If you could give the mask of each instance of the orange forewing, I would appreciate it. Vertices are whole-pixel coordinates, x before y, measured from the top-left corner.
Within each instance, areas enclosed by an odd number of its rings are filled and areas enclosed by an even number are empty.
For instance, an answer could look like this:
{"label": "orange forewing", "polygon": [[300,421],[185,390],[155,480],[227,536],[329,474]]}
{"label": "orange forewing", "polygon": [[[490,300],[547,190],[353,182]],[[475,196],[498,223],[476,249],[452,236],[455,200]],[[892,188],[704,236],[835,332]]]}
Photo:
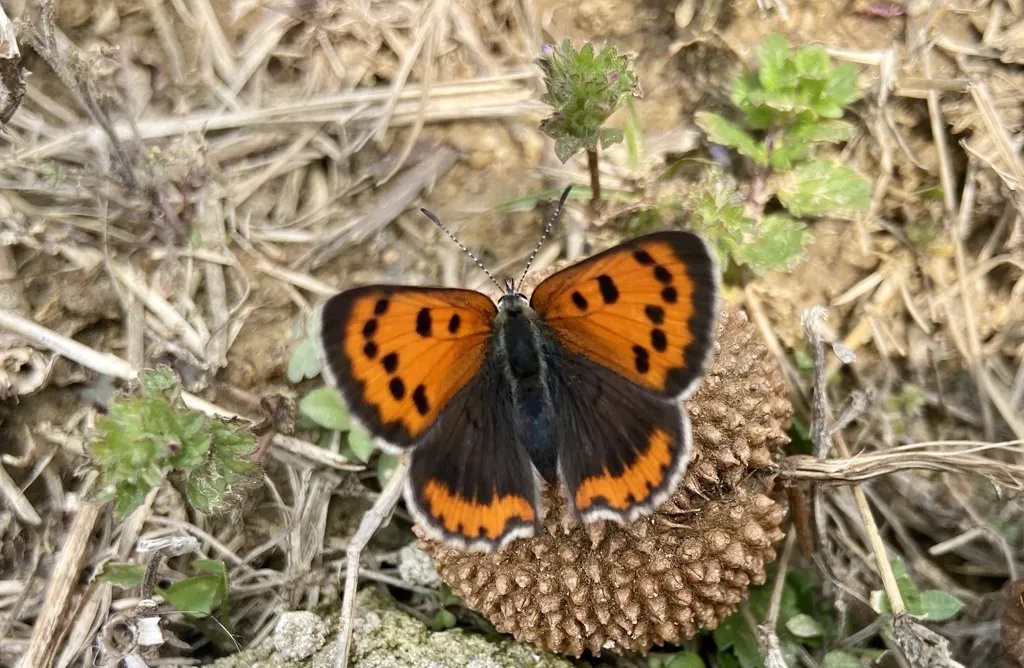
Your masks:
{"label": "orange forewing", "polygon": [[636,384],[663,395],[678,395],[688,393],[705,369],[712,345],[711,336],[717,301],[717,269],[710,251],[698,236],[684,232],[655,233],[615,247],[553,275],[541,283],[534,292],[530,304],[540,314],[564,346],[620,374]]}
{"label": "orange forewing", "polygon": [[368,286],[347,291],[325,303],[321,335],[328,366],[341,390],[351,411],[372,432],[395,446],[411,446],[423,435],[452,398],[480,368],[484,359],[496,309],[492,301],[480,293],[468,290],[385,286]]}

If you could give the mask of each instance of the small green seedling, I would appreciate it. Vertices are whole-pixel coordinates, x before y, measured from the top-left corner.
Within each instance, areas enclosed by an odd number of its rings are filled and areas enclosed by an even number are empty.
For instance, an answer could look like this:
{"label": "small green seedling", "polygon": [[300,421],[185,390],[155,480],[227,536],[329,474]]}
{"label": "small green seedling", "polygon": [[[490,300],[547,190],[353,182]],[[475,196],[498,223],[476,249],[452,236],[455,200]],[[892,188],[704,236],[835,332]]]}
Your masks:
{"label": "small green seedling", "polygon": [[224,419],[212,418],[198,411],[188,409],[182,401],[180,379],[169,367],[160,366],[155,369],[140,371],[138,392],[112,400],[108,407],[108,414],[100,418],[88,449],[99,474],[98,499],[113,502],[117,516],[122,518],[141,504],[148,493],[173,473],[187,479],[183,486],[190,505],[204,513],[215,513],[227,508],[234,494],[249,484],[258,467],[249,458],[255,447],[255,439],[244,426]]}
{"label": "small green seedling", "polygon": [[[950,620],[958,614],[963,607],[964,603],[948,592],[934,589],[921,591],[911,578],[906,565],[902,557],[897,556],[890,559],[891,568],[895,577],[898,589],[905,605],[908,614],[922,621],[940,622]],[[882,590],[872,591],[870,600],[873,609],[885,618],[891,618],[892,611],[888,598]],[[891,629],[891,623],[886,625]]]}
{"label": "small green seedling", "polygon": [[[735,150],[748,161],[751,180],[741,185],[715,173],[696,197],[697,226],[716,243],[722,260],[729,259],[760,274],[766,271],[792,269],[810,238],[805,219],[867,209],[870,203],[870,184],[854,170],[818,155],[821,147],[849,140],[853,127],[842,119],[845,107],[860,97],[854,65],[833,65],[822,46],[813,45],[791,52],[782,36],[770,33],[757,49],[758,69],[734,78],[731,100],[740,119],[736,122],[716,113],[698,112],[695,120],[713,143]],[[778,212],[766,213],[771,203],[777,203]]]}
{"label": "small green seedling", "polygon": [[[348,411],[336,389],[328,386],[322,386],[311,391],[300,401],[298,409],[298,424],[303,427],[322,430],[320,442],[325,443],[329,441],[333,432],[342,432],[345,445],[343,452],[347,457],[367,463],[376,448],[374,440],[364,429],[351,421]],[[321,363],[316,354],[315,338],[318,334],[319,318],[313,315],[306,324],[307,335],[296,345],[289,360],[287,374],[290,381],[297,383],[314,377],[322,371]],[[378,476],[384,480],[395,465],[394,457],[383,456],[378,459]]]}
{"label": "small green seedling", "polygon": [[[231,649],[230,639],[227,635],[230,631],[229,584],[227,568],[222,561],[196,558],[190,565],[196,574],[188,576],[165,587],[155,586],[153,592],[161,597],[171,606],[196,623],[209,639],[227,649]],[[132,589],[143,585],[146,568],[139,564],[107,561],[96,575],[95,582],[108,583],[124,589]],[[211,626],[204,623],[214,618],[217,622]]]}
{"label": "small green seedling", "polygon": [[[812,579],[800,571],[790,571],[783,586],[776,631],[780,644],[780,648],[789,665],[797,665],[800,652],[820,648],[827,637],[834,631],[816,620],[824,619],[822,606],[817,599]],[[723,621],[712,633],[717,649],[716,665],[743,668],[761,668],[765,666],[764,656],[757,637],[743,612],[737,612]],[[746,605],[752,618],[759,621],[767,618],[774,583],[752,588]]]}
{"label": "small green seedling", "polygon": [[598,149],[624,140],[622,130],[604,127],[603,123],[632,97],[643,97],[637,77],[632,68],[632,56],[620,55],[613,46],[605,46],[598,52],[591,43],[585,44],[578,52],[567,38],[559,46],[545,45],[542,57],[536,61],[544,73],[544,82],[547,91],[542,100],[553,107],[553,113],[541,123],[540,130],[554,139],[556,156],[564,163],[580,150],[586,150],[591,180],[593,212],[601,200],[601,190],[598,168]]}

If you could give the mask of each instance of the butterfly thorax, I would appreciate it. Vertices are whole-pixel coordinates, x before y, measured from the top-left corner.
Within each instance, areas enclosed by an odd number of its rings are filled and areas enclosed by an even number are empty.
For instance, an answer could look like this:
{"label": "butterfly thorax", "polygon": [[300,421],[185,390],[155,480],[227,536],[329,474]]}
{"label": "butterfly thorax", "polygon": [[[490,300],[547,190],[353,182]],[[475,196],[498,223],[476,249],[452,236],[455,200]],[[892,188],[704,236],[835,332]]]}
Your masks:
{"label": "butterfly thorax", "polygon": [[551,398],[548,362],[557,344],[537,313],[531,308],[523,295],[511,291],[499,300],[499,312],[495,319],[491,345],[496,365],[507,388],[518,420],[514,421],[517,439],[529,454],[536,468],[546,480],[553,481],[557,473],[556,450],[552,441],[553,404]]}

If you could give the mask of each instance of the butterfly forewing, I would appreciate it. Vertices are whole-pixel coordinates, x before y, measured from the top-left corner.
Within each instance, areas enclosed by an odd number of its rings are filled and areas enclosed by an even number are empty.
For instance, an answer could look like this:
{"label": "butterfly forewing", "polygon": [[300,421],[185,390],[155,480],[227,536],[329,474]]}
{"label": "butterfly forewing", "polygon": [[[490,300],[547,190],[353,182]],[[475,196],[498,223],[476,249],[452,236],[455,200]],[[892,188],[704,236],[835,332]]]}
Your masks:
{"label": "butterfly forewing", "polygon": [[480,369],[484,361],[496,308],[492,301],[481,293],[466,290],[377,285],[356,288],[337,295],[326,302],[322,314],[320,335],[327,368],[343,395],[351,413],[372,433],[396,447],[414,446],[450,401]]}
{"label": "butterfly forewing", "polygon": [[566,348],[612,370],[640,386],[664,396],[686,396],[693,391],[706,368],[711,352],[718,296],[717,266],[710,250],[699,236],[686,232],[663,232],[647,235],[615,247],[557,273],[542,282],[533,293],[531,304]]}
{"label": "butterfly forewing", "polygon": [[413,452],[409,478],[406,484],[406,498],[415,516],[433,537],[444,539],[465,549],[487,550],[496,549],[514,538],[532,535],[541,512],[535,478],[527,453],[517,442],[512,426],[516,418],[507,385],[497,382],[500,373],[493,358],[482,373],[476,375],[451,401]]}

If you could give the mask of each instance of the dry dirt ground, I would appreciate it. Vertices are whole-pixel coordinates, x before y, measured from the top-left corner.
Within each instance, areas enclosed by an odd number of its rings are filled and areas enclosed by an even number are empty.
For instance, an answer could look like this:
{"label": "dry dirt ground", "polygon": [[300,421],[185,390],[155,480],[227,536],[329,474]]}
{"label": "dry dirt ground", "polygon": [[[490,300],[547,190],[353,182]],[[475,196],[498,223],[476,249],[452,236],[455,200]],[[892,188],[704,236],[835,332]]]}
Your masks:
{"label": "dry dirt ground", "polygon": [[[883,452],[912,443],[932,443],[923,459],[879,467],[863,486],[886,549],[904,556],[921,588],[949,591],[966,604],[957,619],[934,626],[965,666],[1000,661],[1001,613],[1024,556],[1018,488],[1024,480],[1024,160],[1024,5],[1018,0],[896,2],[692,0],[552,0],[333,2],[326,0],[58,0],[51,19],[37,1],[5,0],[2,8],[13,22],[0,47],[19,42],[27,89],[0,138],[0,358],[0,497],[0,664],[29,654],[42,666],[115,665],[101,637],[109,619],[136,604],[136,592],[89,583],[92,572],[106,560],[135,561],[138,539],[174,533],[199,537],[203,553],[232,567],[232,626],[242,647],[270,634],[279,612],[335,602],[347,539],[378,488],[374,472],[296,437],[271,443],[262,487],[228,520],[196,516],[169,486],[125,522],[115,522],[108,508],[84,504],[92,479],[84,470],[85,444],[103,401],[131,370],[170,363],[194,395],[256,419],[263,395],[301,396],[320,381],[294,386],[284,372],[308,316],[321,300],[341,288],[372,280],[481,287],[480,272],[417,211],[423,205],[445,220],[493,271],[521,268],[535,241],[543,206],[495,207],[587,179],[584,162],[559,163],[537,125],[546,113],[534,60],[544,43],[562,39],[607,41],[633,54],[645,97],[635,105],[648,149],[639,174],[612,149],[602,165],[607,184],[643,192],[669,156],[706,155],[692,115],[727,103],[730,77],[752,62],[754,45],[774,30],[796,45],[820,43],[839,61],[857,63],[864,97],[848,114],[858,130],[838,156],[873,182],[872,209],[853,220],[817,220],[806,259],[795,271],[752,278],[728,295],[746,309],[784,368],[799,422],[808,422],[810,386],[801,313],[815,304],[827,308],[829,332],[857,355],[854,365],[828,367],[835,406],[855,391],[870,391],[867,407],[841,432],[851,451]],[[822,502],[832,540],[829,555],[790,565],[816,575],[825,597],[829,572],[859,615],[881,584],[861,514],[846,487],[830,487]],[[539,259],[540,266],[609,246],[626,234],[620,220],[586,226],[576,203]],[[394,551],[412,538],[402,512],[371,546],[366,568],[408,602],[394,568]],[[220,653],[177,614],[167,613],[169,633],[189,645],[165,645],[165,655],[210,658]],[[60,358],[44,333],[10,334],[8,314],[20,315],[87,347],[78,363]],[[170,561],[161,577],[174,582],[184,562]],[[1007,444],[975,455],[965,449],[982,442]]]}

